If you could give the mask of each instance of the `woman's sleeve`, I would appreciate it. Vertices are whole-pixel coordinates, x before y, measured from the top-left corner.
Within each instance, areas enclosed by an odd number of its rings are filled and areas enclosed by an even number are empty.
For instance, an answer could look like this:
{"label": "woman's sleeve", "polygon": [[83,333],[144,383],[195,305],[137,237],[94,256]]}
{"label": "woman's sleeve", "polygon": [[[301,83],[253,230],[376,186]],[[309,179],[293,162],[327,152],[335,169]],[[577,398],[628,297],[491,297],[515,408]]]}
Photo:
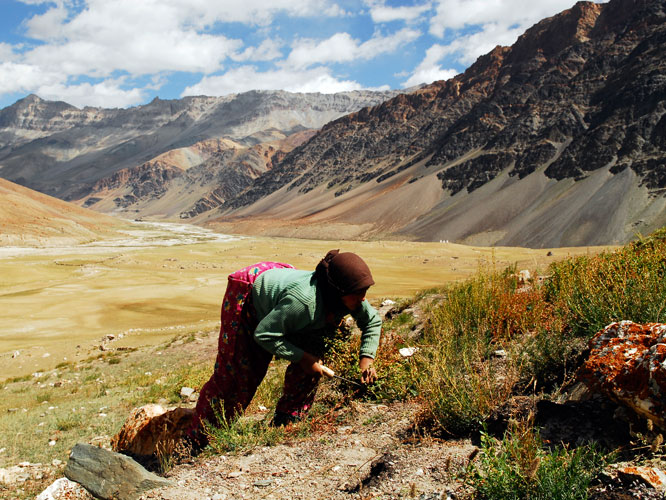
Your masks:
{"label": "woman's sleeve", "polygon": [[278,357],[294,362],[300,361],[303,356],[304,350],[286,340],[285,335],[290,332],[300,331],[306,327],[311,321],[309,308],[302,302],[290,295],[286,295],[258,324],[254,332],[254,339],[261,347]]}
{"label": "woman's sleeve", "polygon": [[360,356],[375,358],[376,353],[379,343],[382,325],[382,321],[377,311],[371,306],[367,300],[364,300],[358,310],[353,312],[352,315],[362,332],[361,337]]}

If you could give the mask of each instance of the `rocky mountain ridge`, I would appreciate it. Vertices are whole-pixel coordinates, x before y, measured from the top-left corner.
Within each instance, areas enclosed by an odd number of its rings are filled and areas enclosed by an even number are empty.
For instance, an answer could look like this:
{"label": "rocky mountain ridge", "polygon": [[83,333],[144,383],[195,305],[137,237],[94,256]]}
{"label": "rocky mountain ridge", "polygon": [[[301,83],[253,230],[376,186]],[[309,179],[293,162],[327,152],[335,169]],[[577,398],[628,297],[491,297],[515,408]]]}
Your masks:
{"label": "rocky mountain ridge", "polygon": [[274,169],[258,177],[249,189],[222,207],[220,223],[240,228],[241,217],[309,222],[363,224],[375,235],[389,233],[422,240],[448,239],[483,244],[543,246],[619,243],[666,223],[666,144],[666,88],[664,55],[666,48],[666,5],[663,1],[613,0],[607,4],[583,2],[530,28],[512,47],[498,47],[480,58],[463,74],[351,114],[326,125],[312,140],[295,149]]}
{"label": "rocky mountain ridge", "polygon": [[63,103],[46,103],[33,95],[0,112],[0,176],[100,211],[137,217],[178,218],[230,232],[320,238],[394,238],[433,241],[445,240],[477,245],[514,245],[536,247],[618,244],[666,225],[666,50],[666,3],[662,0],[613,0],[605,4],[583,2],[528,29],[512,47],[497,47],[455,78],[400,92],[362,92],[328,95],[252,92],[223,97],[192,97],[174,101],[156,101],[131,110],[78,109]]}
{"label": "rocky mountain ridge", "polygon": [[[63,199],[87,201],[94,184],[115,175],[119,170],[140,167],[149,161],[155,167],[154,159],[170,151],[194,146],[202,141],[227,138],[247,148],[266,142],[279,141],[304,130],[317,129],[327,122],[368,105],[374,105],[398,93],[394,91],[380,92],[358,91],[335,94],[298,94],[281,91],[252,91],[221,97],[188,97],[177,100],[155,99],[147,105],[126,109],[77,108],[63,102],[49,102],[32,95],[0,111],[0,175],[9,180]],[[160,184],[166,174],[157,168],[155,183]],[[210,186],[203,195],[219,186]]]}

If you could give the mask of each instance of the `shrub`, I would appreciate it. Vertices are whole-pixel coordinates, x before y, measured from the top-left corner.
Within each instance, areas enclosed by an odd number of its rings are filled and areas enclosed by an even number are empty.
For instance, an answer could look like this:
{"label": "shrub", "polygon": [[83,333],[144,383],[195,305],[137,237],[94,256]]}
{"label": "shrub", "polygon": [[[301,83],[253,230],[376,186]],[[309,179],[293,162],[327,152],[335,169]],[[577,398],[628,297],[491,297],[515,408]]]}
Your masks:
{"label": "shrub", "polygon": [[273,427],[265,421],[259,421],[241,417],[235,418],[231,421],[227,421],[224,415],[217,413],[217,426],[206,424],[204,429],[209,441],[208,447],[215,453],[238,453],[249,450],[258,446],[271,446],[281,441],[285,434],[285,427]]}
{"label": "shrub", "polygon": [[501,442],[485,433],[481,433],[481,451],[478,461],[470,467],[468,481],[475,490],[476,498],[498,500],[521,499],[544,500],[583,500],[588,498],[587,492],[591,482],[602,470],[607,459],[592,446],[586,446],[571,450],[560,447],[549,452],[543,449],[540,437],[530,424],[515,424],[504,436]]}
{"label": "shrub", "polygon": [[587,338],[612,322],[628,319],[637,322],[662,322],[666,320],[666,288],[664,284],[666,277],[666,227],[647,238],[634,242],[612,253],[606,253],[593,257],[581,257],[552,264],[549,271],[551,276],[544,284],[545,299],[551,303],[567,328],[576,336]]}

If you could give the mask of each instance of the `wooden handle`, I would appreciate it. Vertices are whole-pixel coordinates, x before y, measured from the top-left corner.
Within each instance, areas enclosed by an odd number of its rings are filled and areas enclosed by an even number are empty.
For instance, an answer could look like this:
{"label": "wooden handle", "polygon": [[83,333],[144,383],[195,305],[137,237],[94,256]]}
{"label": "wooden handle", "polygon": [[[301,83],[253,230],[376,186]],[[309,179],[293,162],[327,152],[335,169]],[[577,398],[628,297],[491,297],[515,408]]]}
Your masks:
{"label": "wooden handle", "polygon": [[323,373],[328,377],[331,378],[333,378],[335,374],[334,371],[324,365],[320,365]]}

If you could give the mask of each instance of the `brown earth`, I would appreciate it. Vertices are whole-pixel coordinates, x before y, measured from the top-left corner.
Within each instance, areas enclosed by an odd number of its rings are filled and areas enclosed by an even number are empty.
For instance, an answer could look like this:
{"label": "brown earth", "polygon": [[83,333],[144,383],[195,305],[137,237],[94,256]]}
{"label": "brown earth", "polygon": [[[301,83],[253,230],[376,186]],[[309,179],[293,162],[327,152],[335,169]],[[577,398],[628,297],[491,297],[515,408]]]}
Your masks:
{"label": "brown earth", "polygon": [[111,236],[118,236],[117,230],[129,225],[119,219],[82,208],[24,187],[0,178],[0,246],[25,246],[66,245],[87,242]]}

